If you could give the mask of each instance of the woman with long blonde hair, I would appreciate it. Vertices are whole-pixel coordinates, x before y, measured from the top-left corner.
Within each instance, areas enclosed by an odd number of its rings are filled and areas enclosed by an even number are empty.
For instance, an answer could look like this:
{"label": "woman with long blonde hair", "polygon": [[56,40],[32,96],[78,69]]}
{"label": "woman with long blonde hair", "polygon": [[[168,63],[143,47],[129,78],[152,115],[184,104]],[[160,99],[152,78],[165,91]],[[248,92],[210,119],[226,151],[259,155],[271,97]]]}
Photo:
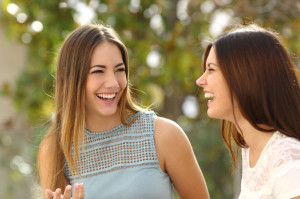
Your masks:
{"label": "woman with long blonde hair", "polygon": [[180,127],[175,123],[167,119],[156,116],[154,112],[145,110],[136,105],[132,99],[129,85],[129,68],[128,57],[126,48],[119,38],[116,32],[110,27],[101,24],[99,25],[85,25],[76,29],[67,37],[60,50],[56,74],[55,115],[50,129],[40,144],[37,163],[39,171],[40,180],[47,198],[61,198],[68,199],[72,197],[92,199],[110,198],[135,199],[133,198],[154,199],[161,198],[168,199],[173,197],[172,185],[182,198],[209,198],[209,196],[205,182],[189,141]]}

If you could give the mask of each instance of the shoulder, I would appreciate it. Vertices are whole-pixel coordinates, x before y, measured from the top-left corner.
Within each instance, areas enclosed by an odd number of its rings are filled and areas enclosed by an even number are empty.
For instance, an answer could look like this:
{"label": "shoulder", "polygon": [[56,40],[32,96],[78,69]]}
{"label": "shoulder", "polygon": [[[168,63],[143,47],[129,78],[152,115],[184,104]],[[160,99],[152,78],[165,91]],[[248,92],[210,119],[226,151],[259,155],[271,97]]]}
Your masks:
{"label": "shoulder", "polygon": [[39,146],[38,153],[38,157],[40,158],[44,158],[45,156],[52,148],[51,146],[53,146],[55,142],[55,137],[54,137],[50,135],[46,135],[42,140]]}
{"label": "shoulder", "polygon": [[[243,157],[243,169],[242,186],[245,187],[241,189],[245,192],[247,190],[254,193],[264,193],[262,192],[270,193],[273,191],[271,190],[275,191],[277,196],[283,196],[282,193],[288,193],[288,190],[292,190],[294,189],[289,182],[299,181],[300,173],[300,142],[293,138],[284,135],[278,132],[276,132],[262,153],[256,166],[250,170],[248,167],[248,154],[249,148],[242,149]],[[292,198],[290,197],[277,197],[280,198]],[[298,186],[299,186],[299,183],[292,183]]]}
{"label": "shoulder", "polygon": [[51,137],[47,136],[48,137],[44,137],[41,142],[38,149],[38,155],[40,159],[40,156],[42,156],[50,150],[50,148],[51,144],[52,146],[53,140]]}
{"label": "shoulder", "polygon": [[175,122],[169,119],[163,117],[155,116],[154,117],[156,123],[156,127],[161,128],[171,128],[179,130],[181,130],[181,127]]}
{"label": "shoulder", "polygon": [[138,118],[137,121],[140,122],[150,122],[150,124],[153,120],[153,125],[155,133],[155,134],[159,134],[159,136],[171,136],[169,135],[178,136],[185,136],[185,134],[181,127],[175,122],[171,120],[164,117],[157,116],[153,111],[145,111],[140,113]]}
{"label": "shoulder", "polygon": [[162,154],[164,157],[166,159],[174,154],[177,156],[184,153],[191,153],[192,151],[192,147],[187,136],[180,126],[175,122],[169,119],[155,116],[154,119],[154,132],[155,142],[160,154]]}
{"label": "shoulder", "polygon": [[53,164],[52,159],[53,155],[57,155],[52,153],[54,153],[54,148],[56,145],[56,140],[54,136],[47,134],[43,139],[40,144],[38,149],[37,160],[37,166],[40,173],[42,175],[45,173],[47,173],[49,165]]}
{"label": "shoulder", "polygon": [[277,158],[283,157],[285,156],[281,156],[285,154],[289,155],[297,155],[300,161],[300,141],[295,138],[291,137],[289,137],[280,133],[277,133],[275,138],[271,144],[270,149],[270,155],[275,156],[277,156]]}
{"label": "shoulder", "polygon": [[181,140],[182,138],[187,139],[186,135],[180,126],[175,122],[169,119],[161,117],[155,116],[154,119],[155,134],[162,139],[167,139],[169,143],[170,142],[174,141],[176,142]]}
{"label": "shoulder", "polygon": [[297,161],[299,165],[300,159],[300,141],[294,138],[286,136],[280,133],[279,132],[275,141],[274,141],[270,147],[269,153],[268,155],[270,162],[270,166],[272,166],[274,170],[275,169],[276,169],[293,165],[294,165]]}
{"label": "shoulder", "polygon": [[42,185],[47,187],[49,178],[50,180],[49,172],[51,169],[54,163],[52,162],[53,152],[53,148],[55,145],[55,137],[51,136],[48,134],[47,134],[40,143],[37,156],[37,167]]}

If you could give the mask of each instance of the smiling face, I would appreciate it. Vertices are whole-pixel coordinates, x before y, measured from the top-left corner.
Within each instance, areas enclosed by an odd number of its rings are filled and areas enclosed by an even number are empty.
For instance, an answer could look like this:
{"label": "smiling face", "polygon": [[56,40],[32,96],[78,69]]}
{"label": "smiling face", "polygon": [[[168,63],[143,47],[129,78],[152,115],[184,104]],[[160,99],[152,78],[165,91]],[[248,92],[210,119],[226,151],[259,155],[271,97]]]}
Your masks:
{"label": "smiling face", "polygon": [[204,91],[205,98],[209,99],[207,104],[208,108],[207,113],[209,117],[226,120],[230,121],[234,121],[233,110],[231,100],[230,92],[227,84],[220,68],[215,52],[214,47],[212,47],[207,58],[206,63],[206,69],[202,76],[199,77],[196,82],[197,85],[203,87]]}
{"label": "smiling face", "polygon": [[127,84],[125,69],[125,65],[123,61],[121,52],[119,48],[114,44],[110,42],[104,42],[99,44],[93,51],[91,58],[91,62],[86,84],[85,104],[86,116],[86,120],[93,120],[98,119],[102,117],[112,117],[114,118],[119,116],[119,108],[118,104],[120,99]]}

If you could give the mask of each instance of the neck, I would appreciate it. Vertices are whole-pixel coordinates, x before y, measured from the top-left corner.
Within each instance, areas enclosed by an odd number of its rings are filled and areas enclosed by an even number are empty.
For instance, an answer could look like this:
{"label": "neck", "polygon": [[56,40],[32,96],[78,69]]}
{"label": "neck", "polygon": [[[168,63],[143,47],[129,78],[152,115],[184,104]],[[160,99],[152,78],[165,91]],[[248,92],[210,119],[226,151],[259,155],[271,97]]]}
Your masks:
{"label": "neck", "polygon": [[[247,120],[243,118],[238,123],[240,128],[239,130],[244,139],[250,150],[250,161],[250,166],[254,166],[267,143],[274,133],[275,132],[263,132],[258,130],[251,125]],[[264,125],[260,125],[260,127],[264,128],[268,128],[268,126]]]}
{"label": "neck", "polygon": [[109,116],[99,116],[87,117],[86,115],[86,129],[91,132],[101,132],[109,130],[114,128],[121,124],[120,115],[118,111],[114,114]]}

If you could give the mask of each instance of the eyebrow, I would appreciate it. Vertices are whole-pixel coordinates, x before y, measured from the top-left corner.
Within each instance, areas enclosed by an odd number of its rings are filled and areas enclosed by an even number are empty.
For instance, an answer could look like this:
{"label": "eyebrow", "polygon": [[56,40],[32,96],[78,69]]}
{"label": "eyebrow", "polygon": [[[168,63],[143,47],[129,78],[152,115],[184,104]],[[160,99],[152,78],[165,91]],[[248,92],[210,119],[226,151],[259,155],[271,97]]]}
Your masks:
{"label": "eyebrow", "polygon": [[211,62],[206,65],[209,67],[211,66],[209,65],[220,66],[214,63],[211,63]]}
{"label": "eyebrow", "polygon": [[[106,68],[106,66],[104,65],[94,65],[89,68],[99,67],[102,68]],[[114,68],[119,67],[123,65],[124,65],[123,61],[122,63],[120,63],[114,66]]]}

